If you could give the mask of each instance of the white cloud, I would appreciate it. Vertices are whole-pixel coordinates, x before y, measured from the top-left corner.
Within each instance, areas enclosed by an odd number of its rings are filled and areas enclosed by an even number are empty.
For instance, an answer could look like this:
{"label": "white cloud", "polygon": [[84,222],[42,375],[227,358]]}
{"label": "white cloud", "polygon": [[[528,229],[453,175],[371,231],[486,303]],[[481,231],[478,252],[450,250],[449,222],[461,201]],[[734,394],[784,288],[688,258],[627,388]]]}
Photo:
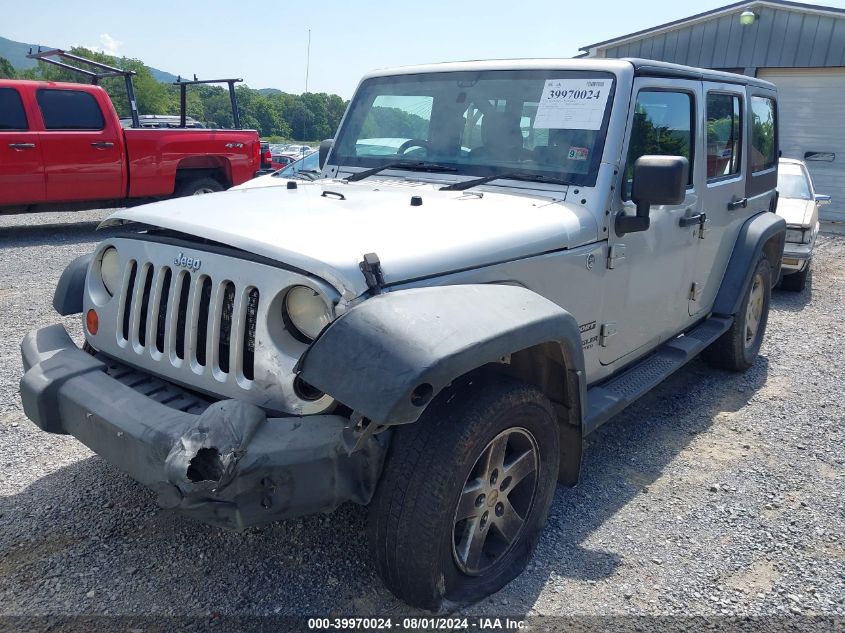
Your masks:
{"label": "white cloud", "polygon": [[85,46],[91,50],[98,51],[114,56],[120,56],[120,49],[124,42],[116,39],[107,33],[104,33],[99,36],[100,41],[99,45]]}

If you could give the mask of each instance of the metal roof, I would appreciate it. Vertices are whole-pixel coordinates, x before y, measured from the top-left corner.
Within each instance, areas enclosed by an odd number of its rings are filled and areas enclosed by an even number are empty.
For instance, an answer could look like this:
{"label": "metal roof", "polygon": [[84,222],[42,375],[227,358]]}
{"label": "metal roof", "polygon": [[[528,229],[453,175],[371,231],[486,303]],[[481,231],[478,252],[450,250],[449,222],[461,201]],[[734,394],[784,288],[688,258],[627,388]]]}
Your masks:
{"label": "metal roof", "polygon": [[845,17],[845,9],[781,0],[745,0],[691,16],[592,44],[580,48],[579,50],[588,52],[593,48],[616,44],[632,39],[645,36],[650,36],[662,31],[684,26],[700,21],[712,19],[723,14],[735,11],[741,8],[748,9],[767,6],[773,8],[805,12],[810,12],[823,15],[833,15],[839,17]]}

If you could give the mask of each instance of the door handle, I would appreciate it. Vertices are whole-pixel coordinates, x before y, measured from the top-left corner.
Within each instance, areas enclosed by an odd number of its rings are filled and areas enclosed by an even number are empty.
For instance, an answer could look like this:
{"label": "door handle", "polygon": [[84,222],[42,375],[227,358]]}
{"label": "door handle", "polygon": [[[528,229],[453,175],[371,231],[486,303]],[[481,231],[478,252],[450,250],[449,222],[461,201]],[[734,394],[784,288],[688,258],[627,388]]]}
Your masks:
{"label": "door handle", "polygon": [[92,141],[91,146],[97,149],[106,149],[114,147],[114,143],[112,142],[108,142],[102,141],[100,142],[93,142]]}
{"label": "door handle", "polygon": [[706,213],[699,213],[689,216],[684,216],[679,219],[679,226],[683,228],[695,225],[703,225],[706,220]]}
{"label": "door handle", "polygon": [[7,145],[11,149],[18,150],[22,150],[33,149],[37,146],[33,143],[11,143]]}
{"label": "door handle", "polygon": [[735,210],[741,208],[747,208],[747,204],[748,202],[747,198],[740,199],[729,202],[727,206],[728,210]]}

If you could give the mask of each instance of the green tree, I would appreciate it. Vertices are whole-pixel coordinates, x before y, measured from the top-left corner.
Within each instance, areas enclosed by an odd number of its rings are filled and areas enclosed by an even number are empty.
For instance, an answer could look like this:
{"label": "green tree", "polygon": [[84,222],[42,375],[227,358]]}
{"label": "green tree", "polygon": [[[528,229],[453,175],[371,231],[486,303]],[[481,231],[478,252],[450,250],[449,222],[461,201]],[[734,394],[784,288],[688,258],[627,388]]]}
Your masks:
{"label": "green tree", "polygon": [[14,68],[10,62],[4,57],[0,57],[0,79],[9,79],[16,78],[17,74]]}

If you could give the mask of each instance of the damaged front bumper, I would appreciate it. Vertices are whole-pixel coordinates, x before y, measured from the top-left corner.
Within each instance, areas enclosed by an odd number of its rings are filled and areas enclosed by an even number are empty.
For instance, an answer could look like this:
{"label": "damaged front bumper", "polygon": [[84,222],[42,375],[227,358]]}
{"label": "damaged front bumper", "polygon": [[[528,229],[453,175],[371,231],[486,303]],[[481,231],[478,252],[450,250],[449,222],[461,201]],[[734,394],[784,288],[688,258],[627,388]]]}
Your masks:
{"label": "damaged front bumper", "polygon": [[387,442],[386,436],[371,436],[351,454],[343,435],[348,419],[334,415],[270,418],[257,406],[232,399],[213,403],[199,415],[187,413],[164,405],[109,376],[103,362],[76,347],[62,326],[56,325],[29,333],[21,344],[25,373],[21,381],[21,393],[25,414],[46,432],[71,434],[99,455],[158,493],[159,504],[211,524],[237,529],[264,522],[331,510],[347,500],[366,505],[372,497],[382,466]]}

